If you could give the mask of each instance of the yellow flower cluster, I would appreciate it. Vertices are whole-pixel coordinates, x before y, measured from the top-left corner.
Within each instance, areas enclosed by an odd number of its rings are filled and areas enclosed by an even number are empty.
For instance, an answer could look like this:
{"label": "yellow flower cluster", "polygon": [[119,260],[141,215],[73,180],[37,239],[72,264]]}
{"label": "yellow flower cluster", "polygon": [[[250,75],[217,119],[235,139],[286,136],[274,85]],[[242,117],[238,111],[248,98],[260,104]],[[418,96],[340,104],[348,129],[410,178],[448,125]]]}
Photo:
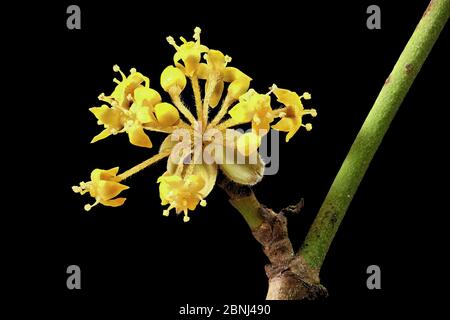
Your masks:
{"label": "yellow flower cluster", "polygon": [[[168,134],[157,154],[134,167],[118,175],[119,167],[108,170],[95,169],[91,174],[91,180],[72,187],[74,192],[84,194],[88,192],[95,200],[94,204],[84,206],[87,211],[99,203],[108,206],[121,206],[126,198],[114,198],[129,187],[119,183],[137,172],[168,156],[167,169],[158,179],[161,204],[169,206],[162,213],[167,216],[173,208],[177,214],[184,213],[184,222],[189,221],[188,212],[195,210],[198,204],[205,206],[205,199],[215,186],[218,169],[237,183],[252,185],[260,181],[264,172],[264,164],[257,152],[263,136],[271,129],[287,132],[286,142],[303,126],[309,131],[313,126],[309,123],[303,124],[303,116],[308,115],[315,117],[318,113],[313,109],[305,109],[302,102],[311,98],[309,93],[299,94],[273,85],[267,93],[261,94],[250,88],[251,78],[237,68],[228,66],[231,61],[230,57],[217,50],[210,49],[200,42],[200,27],[194,30],[193,41],[188,41],[182,36],[180,45],[171,37],[167,37],[167,42],[175,48],[173,63],[163,70],[160,77],[161,88],[170,95],[171,103],[163,102],[160,94],[150,86],[150,80],[132,67],[127,77],[116,65],[113,70],[121,74],[121,80],[114,79],[116,86],[109,96],[102,93],[98,98],[104,104],[89,109],[104,128],[91,142],[95,142],[120,133],[127,133],[130,143],[141,147],[152,148],[152,143],[145,131],[154,131]],[[185,105],[181,95],[190,80],[195,100],[195,114]],[[251,123],[252,131],[243,134],[230,128],[244,123]],[[180,129],[190,142],[180,149]],[[283,106],[273,109],[271,98],[272,93]],[[218,106],[222,102],[213,118],[209,112]],[[254,159],[254,161],[237,161],[238,155],[246,160]],[[217,134],[225,136],[225,139],[217,139]],[[199,145],[202,152],[196,151]]]}

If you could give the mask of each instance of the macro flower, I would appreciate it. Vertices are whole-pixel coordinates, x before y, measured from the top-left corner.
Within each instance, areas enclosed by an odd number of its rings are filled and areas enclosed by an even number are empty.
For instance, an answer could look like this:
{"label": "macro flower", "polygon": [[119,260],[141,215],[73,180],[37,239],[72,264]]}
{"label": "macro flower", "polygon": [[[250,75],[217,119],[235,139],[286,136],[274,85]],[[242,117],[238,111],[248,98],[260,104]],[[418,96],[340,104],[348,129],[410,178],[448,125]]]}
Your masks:
{"label": "macro flower", "polygon": [[270,128],[270,124],[274,119],[274,115],[271,106],[271,100],[270,95],[257,93],[255,90],[251,89],[245,94],[240,97],[238,102],[229,112],[232,119],[239,123],[244,123],[251,122],[254,133],[263,135],[268,132]]}
{"label": "macro flower", "polygon": [[[234,182],[245,185],[253,185],[261,181],[264,174],[265,165],[258,151],[263,137],[271,128],[287,132],[286,142],[303,126],[310,131],[311,125],[302,123],[302,115],[316,115],[315,109],[304,109],[301,99],[310,99],[308,92],[299,97],[295,92],[273,86],[267,94],[261,94],[250,88],[251,78],[235,67],[229,66],[231,58],[218,50],[209,49],[200,43],[200,28],[194,28],[194,42],[181,38],[182,43],[179,47],[171,36],[166,39],[176,50],[173,59],[174,65],[167,66],[160,75],[160,85],[172,101],[165,101],[155,88],[150,88],[150,80],[133,68],[127,77],[117,65],[112,68],[121,74],[122,80],[114,79],[116,86],[110,96],[102,94],[98,97],[104,104],[89,109],[104,128],[91,142],[95,142],[118,133],[127,133],[130,143],[137,146],[151,148],[153,144],[146,132],[156,131],[167,135],[153,156],[120,174],[117,168],[106,170],[95,169],[91,175],[91,181],[83,182],[73,188],[74,192],[82,194],[89,193],[95,200],[94,204],[84,206],[87,211],[99,203],[107,206],[118,206],[124,204],[125,198],[115,198],[122,191],[128,188],[120,182],[161,160],[167,158],[166,170],[157,180],[164,215],[168,216],[173,210],[177,215],[182,214],[185,222],[190,220],[189,214],[200,206],[206,206],[206,199],[214,188],[219,170]],[[192,86],[195,103],[195,109],[186,105],[181,95],[187,85],[187,78]],[[276,96],[282,107],[274,110],[271,105],[271,94]],[[246,123],[251,124],[250,132],[243,133],[234,128]],[[203,97],[200,86],[204,82]],[[271,124],[280,117],[276,125]],[[216,107],[214,114],[210,110]]]}
{"label": "macro flower", "polygon": [[88,192],[96,201],[92,204],[87,204],[83,207],[87,212],[93,207],[100,203],[106,206],[110,206],[114,207],[121,206],[125,202],[126,198],[114,198],[117,196],[123,191],[130,187],[127,186],[115,181],[119,168],[116,167],[108,170],[94,169],[91,174],[91,181],[87,182],[81,182],[79,186],[73,186],[72,189],[75,193],[79,193],[82,195]]}
{"label": "macro flower", "polygon": [[[169,44],[170,44],[177,50],[173,58],[175,65],[183,71],[187,76],[192,77],[197,71],[201,58],[201,54],[208,51],[208,48],[200,43],[200,36],[201,30],[198,26],[194,29],[194,33],[193,37],[195,41],[186,41],[184,37],[179,37],[183,44],[179,46],[176,43],[173,37],[170,36],[166,38]],[[184,66],[178,61],[183,60]]]}
{"label": "macro flower", "polygon": [[305,109],[301,101],[302,98],[306,100],[311,99],[311,95],[306,92],[301,96],[294,92],[284,89],[274,88],[273,92],[276,96],[278,101],[285,105],[285,108],[279,109],[277,114],[282,118],[271,128],[281,131],[287,132],[286,139],[287,143],[302,126],[309,132],[312,128],[312,124],[308,123],[304,124],[302,122],[302,117],[305,115],[311,115],[312,117],[316,117],[317,113],[315,109]]}
{"label": "macro flower", "polygon": [[207,54],[205,54],[205,59],[208,63],[200,63],[198,70],[198,78],[206,80],[205,89],[212,85],[213,85],[212,93],[209,104],[213,108],[217,106],[222,96],[224,88],[224,82],[230,82],[230,86],[228,90],[233,99],[237,99],[248,90],[250,84],[251,78],[249,77],[239,70],[233,67],[227,67],[227,63],[231,62],[231,57],[224,55],[220,50],[209,50]]}

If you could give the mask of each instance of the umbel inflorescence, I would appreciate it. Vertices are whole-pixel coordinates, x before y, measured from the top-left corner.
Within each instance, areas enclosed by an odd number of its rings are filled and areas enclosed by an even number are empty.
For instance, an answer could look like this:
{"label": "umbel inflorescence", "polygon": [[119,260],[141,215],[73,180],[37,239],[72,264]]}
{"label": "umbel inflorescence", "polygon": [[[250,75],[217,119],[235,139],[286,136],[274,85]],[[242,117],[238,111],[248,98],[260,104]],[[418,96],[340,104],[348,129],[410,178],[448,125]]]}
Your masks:
{"label": "umbel inflorescence", "polygon": [[[116,64],[112,69],[120,74],[121,80],[115,79],[116,87],[110,95],[100,94],[99,99],[104,104],[89,109],[104,128],[91,142],[96,142],[112,135],[126,133],[131,144],[141,147],[152,148],[152,143],[146,131],[157,131],[168,135],[159,148],[159,152],[147,160],[119,174],[119,168],[93,170],[89,180],[71,188],[74,192],[82,194],[89,193],[95,200],[93,204],[86,204],[84,208],[88,211],[97,204],[114,207],[122,205],[126,199],[117,195],[129,188],[121,182],[135,173],[164,158],[168,158],[166,171],[158,178],[160,196],[162,205],[169,205],[162,213],[167,216],[173,208],[177,214],[183,213],[185,222],[189,221],[188,211],[207,204],[205,199],[215,185],[218,169],[232,180],[240,184],[253,185],[261,180],[264,170],[264,164],[258,152],[262,137],[272,129],[287,132],[286,142],[302,127],[309,131],[313,127],[308,123],[304,124],[301,118],[305,115],[317,116],[315,109],[305,109],[301,101],[311,99],[310,93],[299,94],[272,85],[267,93],[261,94],[249,88],[252,79],[237,68],[228,66],[232,59],[220,51],[209,49],[200,42],[200,27],[194,30],[193,41],[186,41],[182,36],[180,45],[171,37],[167,37],[167,42],[176,49],[173,59],[174,64],[166,67],[160,75],[161,88],[171,97],[171,103],[162,101],[161,95],[151,87],[149,78],[132,68],[127,76]],[[186,87],[189,78],[195,102],[195,112],[184,103],[181,95]],[[251,131],[243,133],[230,128],[247,123],[251,123]],[[274,110],[270,102],[272,93],[282,105]],[[210,111],[221,103],[213,118]],[[203,98],[201,87],[204,82]]]}

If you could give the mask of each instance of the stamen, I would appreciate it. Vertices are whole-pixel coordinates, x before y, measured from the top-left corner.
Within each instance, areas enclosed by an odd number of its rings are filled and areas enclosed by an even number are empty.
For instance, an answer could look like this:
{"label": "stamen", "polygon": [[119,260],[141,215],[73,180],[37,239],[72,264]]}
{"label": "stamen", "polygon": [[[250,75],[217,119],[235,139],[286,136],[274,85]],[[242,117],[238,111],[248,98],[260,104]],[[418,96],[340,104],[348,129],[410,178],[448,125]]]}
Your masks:
{"label": "stamen", "polygon": [[188,222],[190,220],[190,216],[189,218],[188,213],[186,209],[184,212],[184,214],[183,221],[186,222]]}
{"label": "stamen", "polygon": [[307,123],[307,124],[301,126],[306,127],[304,128],[308,131],[311,131],[312,129],[312,124],[311,123]]}
{"label": "stamen", "polygon": [[177,49],[179,48],[174,39],[172,36],[168,36],[166,39],[166,40],[169,44],[173,46]]}
{"label": "stamen", "polygon": [[311,94],[307,92],[306,92],[301,96],[299,97],[302,98],[306,100],[312,99],[311,98]]}
{"label": "stamen", "polygon": [[275,89],[279,89],[278,88],[276,84],[273,84],[270,88],[269,86],[269,92],[265,94],[267,95],[270,95]]}
{"label": "stamen", "polygon": [[225,64],[229,63],[233,60],[232,59],[230,56],[226,55],[225,55],[224,59],[225,57]]}
{"label": "stamen", "polygon": [[282,118],[286,116],[287,115],[286,112],[280,112],[279,115],[280,118]]}
{"label": "stamen", "polygon": [[113,71],[115,72],[119,72],[121,74],[122,78],[122,80],[125,80],[126,78],[125,74],[121,71],[120,67],[117,64],[113,66]]}
{"label": "stamen", "polygon": [[169,216],[169,209],[165,209],[164,211],[163,209],[163,216],[167,216],[165,217]]}
{"label": "stamen", "polygon": [[200,202],[200,206],[205,207],[207,204],[206,200],[202,199]]}
{"label": "stamen", "polygon": [[80,193],[82,190],[82,188],[78,186],[72,186],[72,191],[75,193]]}
{"label": "stamen", "polygon": [[200,27],[195,27],[194,32],[193,39],[197,41],[200,41],[200,37],[201,29]]}
{"label": "stamen", "polygon": [[130,69],[130,74],[132,74],[136,72],[136,67],[135,69],[134,67]]}
{"label": "stamen", "polygon": [[85,211],[89,211],[95,206],[99,203],[99,200],[95,200],[97,201],[93,204],[92,205],[88,204],[85,205],[84,208]]}

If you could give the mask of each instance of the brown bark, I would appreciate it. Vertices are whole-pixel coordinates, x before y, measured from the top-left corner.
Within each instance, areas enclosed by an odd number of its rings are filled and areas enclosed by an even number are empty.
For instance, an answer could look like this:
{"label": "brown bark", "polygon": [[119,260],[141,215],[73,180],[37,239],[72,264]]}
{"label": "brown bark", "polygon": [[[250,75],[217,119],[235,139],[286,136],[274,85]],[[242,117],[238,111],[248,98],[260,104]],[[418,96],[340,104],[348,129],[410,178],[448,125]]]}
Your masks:
{"label": "brown bark", "polygon": [[[296,205],[288,207],[277,213],[261,204],[255,198],[254,205],[259,207],[256,210],[258,217],[252,220],[251,228],[253,236],[263,246],[263,251],[268,258],[270,263],[265,266],[265,270],[269,283],[268,293],[265,299],[272,300],[297,300],[306,299],[310,300],[322,297],[327,296],[327,291],[320,283],[318,272],[309,267],[305,261],[301,256],[295,254],[290,240],[288,235],[287,220],[284,213],[296,213],[300,211],[303,206],[303,200]],[[250,187],[239,185],[222,176],[219,181],[219,185],[225,190],[230,197],[230,202],[236,207],[235,202],[242,198],[255,197]],[[255,221],[258,222],[255,226]]]}

